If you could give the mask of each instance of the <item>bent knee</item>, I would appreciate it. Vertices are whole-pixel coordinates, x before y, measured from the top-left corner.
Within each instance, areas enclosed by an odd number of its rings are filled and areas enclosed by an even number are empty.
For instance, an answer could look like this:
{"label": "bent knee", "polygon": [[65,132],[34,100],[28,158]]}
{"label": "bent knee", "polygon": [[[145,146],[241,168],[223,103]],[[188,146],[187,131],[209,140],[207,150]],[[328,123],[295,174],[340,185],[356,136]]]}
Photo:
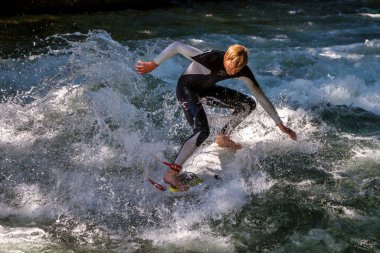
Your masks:
{"label": "bent knee", "polygon": [[210,135],[210,131],[209,128],[204,129],[200,130],[200,134],[199,134],[197,139],[196,142],[196,146],[200,146],[209,136]]}
{"label": "bent knee", "polygon": [[236,108],[236,113],[242,113],[246,115],[250,114],[256,107],[256,103],[254,99],[250,97],[248,97],[243,100],[238,108]]}
{"label": "bent knee", "polygon": [[256,103],[254,99],[250,97],[249,96],[246,100],[246,110],[249,114],[250,113],[254,110],[255,110],[256,107]]}

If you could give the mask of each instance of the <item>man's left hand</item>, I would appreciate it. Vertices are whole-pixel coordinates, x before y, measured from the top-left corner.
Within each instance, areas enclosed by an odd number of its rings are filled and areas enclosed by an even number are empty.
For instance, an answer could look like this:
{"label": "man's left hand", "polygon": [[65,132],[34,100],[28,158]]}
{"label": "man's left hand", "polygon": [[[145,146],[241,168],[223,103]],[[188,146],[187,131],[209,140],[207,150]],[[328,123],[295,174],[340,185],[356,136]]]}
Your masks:
{"label": "man's left hand", "polygon": [[288,135],[291,139],[296,141],[297,139],[297,135],[293,130],[289,128],[284,125],[282,124],[284,123],[281,123],[277,125],[283,133],[288,134]]}

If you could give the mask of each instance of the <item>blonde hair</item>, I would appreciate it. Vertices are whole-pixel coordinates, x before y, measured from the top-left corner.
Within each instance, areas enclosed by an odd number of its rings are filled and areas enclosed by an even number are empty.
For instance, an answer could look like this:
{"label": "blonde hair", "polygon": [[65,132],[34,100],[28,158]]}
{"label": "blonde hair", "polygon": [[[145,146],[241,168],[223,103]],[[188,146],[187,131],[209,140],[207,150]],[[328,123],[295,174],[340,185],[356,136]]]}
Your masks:
{"label": "blonde hair", "polygon": [[246,65],[248,61],[248,52],[247,48],[241,45],[237,44],[229,46],[225,54],[226,61],[227,60],[234,62],[234,67],[239,68],[240,68]]}

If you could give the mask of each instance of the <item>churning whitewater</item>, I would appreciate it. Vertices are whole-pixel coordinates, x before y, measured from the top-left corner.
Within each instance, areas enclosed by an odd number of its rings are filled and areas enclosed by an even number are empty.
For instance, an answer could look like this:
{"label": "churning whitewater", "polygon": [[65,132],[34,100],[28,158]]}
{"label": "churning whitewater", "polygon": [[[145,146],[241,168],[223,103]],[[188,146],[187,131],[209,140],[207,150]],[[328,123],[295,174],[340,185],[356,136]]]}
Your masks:
{"label": "churning whitewater", "polygon": [[[378,17],[367,9],[357,13],[339,14],[327,13],[323,23],[309,13],[306,9],[290,9],[285,13],[298,22],[286,20],[280,30],[268,23],[266,29],[258,27],[253,34],[248,27],[238,33],[207,32],[200,34],[117,41],[109,31],[97,30],[52,35],[46,38],[44,51],[15,58],[0,58],[0,252],[115,252],[341,252],[348,251],[375,252],[379,250],[379,241],[380,119],[380,40],[375,37],[380,26]],[[170,161],[174,158],[182,143],[191,132],[175,96],[175,83],[190,61],[180,56],[169,59],[150,75],[139,76],[133,68],[138,60],[150,60],[175,39],[204,50],[216,49],[223,50],[230,44],[239,43],[249,48],[249,65],[266,94],[274,104],[282,120],[299,134],[297,143],[288,139],[279,132],[260,105],[233,133],[233,138],[244,146],[237,152],[214,147],[213,138],[228,117],[228,111],[206,107],[212,134],[184,166],[203,164],[223,170],[222,180],[205,191],[177,197],[169,197],[160,193],[145,180],[139,165],[149,168],[150,177],[160,180],[166,168],[151,156]],[[221,84],[249,94],[244,85],[237,80],[229,80]],[[226,13],[212,14],[210,5],[203,17],[217,24]],[[261,15],[248,7],[242,15]],[[370,25],[364,27],[353,23],[358,19]],[[340,26],[335,23],[344,20]]]}

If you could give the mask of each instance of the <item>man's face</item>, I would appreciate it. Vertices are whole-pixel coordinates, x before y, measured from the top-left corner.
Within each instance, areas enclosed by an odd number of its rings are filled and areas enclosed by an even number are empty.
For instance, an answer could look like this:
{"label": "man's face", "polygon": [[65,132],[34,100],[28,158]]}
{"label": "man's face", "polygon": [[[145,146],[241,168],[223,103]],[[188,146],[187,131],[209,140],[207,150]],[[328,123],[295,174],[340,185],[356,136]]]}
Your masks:
{"label": "man's face", "polygon": [[236,67],[236,60],[237,59],[233,60],[228,59],[225,57],[223,62],[225,70],[228,75],[234,75],[240,71],[241,71],[244,66],[238,67]]}

